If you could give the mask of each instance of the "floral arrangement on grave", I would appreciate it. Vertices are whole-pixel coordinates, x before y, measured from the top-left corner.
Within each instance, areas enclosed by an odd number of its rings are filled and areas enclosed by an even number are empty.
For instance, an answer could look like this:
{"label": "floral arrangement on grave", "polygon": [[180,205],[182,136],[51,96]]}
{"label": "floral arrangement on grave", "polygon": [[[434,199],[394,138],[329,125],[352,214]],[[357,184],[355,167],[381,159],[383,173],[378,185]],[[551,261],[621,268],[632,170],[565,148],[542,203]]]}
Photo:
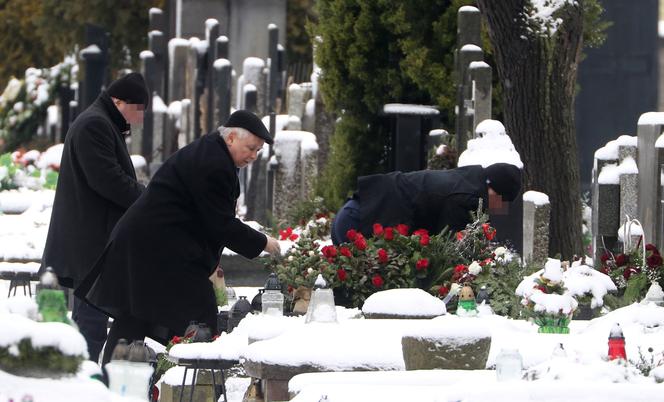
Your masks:
{"label": "floral arrangement on grave", "polygon": [[514,293],[522,297],[523,315],[539,326],[539,333],[569,333],[568,325],[578,304],[572,295],[566,290],[563,278],[563,268],[560,260],[550,259],[546,262],[544,269],[524,279]]}
{"label": "floral arrangement on grave", "polygon": [[651,284],[660,287],[664,284],[664,261],[657,247],[652,244],[641,245],[642,236],[636,246],[630,250],[615,254],[607,251],[600,258],[601,264],[599,271],[606,274],[612,279],[618,290],[617,296],[606,301],[612,307],[619,307],[627,305],[645,298]]}
{"label": "floral arrangement on grave", "polygon": [[[579,319],[591,319],[598,315],[600,308],[605,304],[605,299],[613,293],[617,292],[617,287],[609,276],[585,264],[585,258],[572,262],[571,266],[565,270],[563,276],[566,289],[569,294],[576,299],[578,303],[578,307],[574,314],[574,318]],[[562,267],[566,267],[566,262],[564,262]]]}
{"label": "floral arrangement on grave", "polygon": [[[321,274],[335,293],[335,299],[338,304],[353,307],[360,307],[366,298],[377,291],[398,288],[420,288],[440,297],[446,297],[453,283],[470,285],[476,293],[483,284],[488,287],[491,299],[499,303],[498,313],[516,313],[518,302],[512,291],[518,282],[510,278],[520,278],[522,269],[516,260],[512,262],[508,255],[507,249],[493,242],[497,231],[487,223],[487,215],[478,213],[474,222],[468,225],[464,231],[454,234],[446,230],[438,234],[431,234],[423,229],[411,228],[403,223],[389,228],[375,223],[370,239],[353,230],[346,233],[351,242],[338,246],[324,245],[328,238],[315,237],[311,233],[321,233],[319,225],[328,223],[315,221],[309,223],[306,230],[302,230],[293,247],[280,260],[267,260],[267,267],[278,274],[279,280],[285,284],[290,295],[301,286],[312,288],[317,275]],[[286,230],[282,235],[289,236],[298,233],[298,230]]]}
{"label": "floral arrangement on grave", "polygon": [[[0,154],[0,191],[5,190],[10,190],[25,186],[36,189],[55,189],[58,178],[58,173],[54,165],[43,169],[37,168],[34,163],[36,158],[22,158],[22,154],[19,150],[13,153]],[[39,154],[39,151],[31,151],[27,152]]]}
{"label": "floral arrangement on grave", "polygon": [[75,57],[67,56],[64,61],[50,68],[39,69],[35,68],[28,68],[23,79],[11,78],[4,90],[0,95],[0,151],[4,148],[11,150],[30,141],[35,134],[39,131],[40,127],[47,115],[47,107],[54,103],[56,91],[59,86],[76,82],[73,66],[77,63]]}
{"label": "floral arrangement on grave", "polygon": [[[505,246],[495,241],[497,231],[488,222],[488,216],[478,211],[473,222],[467,225],[465,230],[455,233],[453,249],[459,256],[458,262],[448,266],[447,270],[441,275],[444,279],[443,285],[437,288],[438,294],[446,300],[453,300],[464,286],[470,286],[477,296],[476,303],[481,303],[479,298],[490,303],[490,309],[497,314],[517,318],[521,311],[520,298],[514,294],[514,290],[523,278],[525,272],[532,269],[521,265],[517,256]],[[448,311],[452,312],[454,305],[448,305]]]}

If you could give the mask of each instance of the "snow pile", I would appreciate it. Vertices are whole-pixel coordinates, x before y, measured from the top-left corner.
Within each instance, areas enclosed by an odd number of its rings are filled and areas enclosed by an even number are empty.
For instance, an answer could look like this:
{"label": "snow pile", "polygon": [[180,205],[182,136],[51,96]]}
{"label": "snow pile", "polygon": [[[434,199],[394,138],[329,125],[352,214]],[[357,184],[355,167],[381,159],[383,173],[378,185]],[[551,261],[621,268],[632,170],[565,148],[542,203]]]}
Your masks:
{"label": "snow pile", "polygon": [[54,402],[137,402],[135,398],[125,398],[112,393],[101,381],[80,375],[73,377],[67,377],[58,379],[42,378],[31,378],[16,376],[0,371],[0,401],[32,401],[39,402],[43,401]]}
{"label": "snow pile", "polygon": [[637,146],[638,139],[636,136],[622,135],[617,138],[617,139],[607,142],[604,147],[599,148],[594,154],[594,158],[600,160],[617,160],[619,157],[619,146],[633,147]]}
{"label": "snow pile", "polygon": [[563,275],[563,280],[570,295],[574,297],[581,297],[587,294],[592,295],[591,304],[591,308],[599,307],[603,305],[603,298],[608,292],[617,291],[616,286],[609,276],[596,270],[589,266],[583,265],[577,265],[569,268]]}
{"label": "snow pile", "polygon": [[88,356],[87,349],[87,345],[82,335],[73,327],[67,324],[56,322],[36,322],[17,314],[10,314],[4,313],[0,315],[0,326],[3,330],[0,333],[0,347],[15,347],[22,339],[29,338],[34,348],[54,347],[66,355],[75,356]]}
{"label": "snow pile", "polygon": [[458,166],[480,165],[484,167],[497,163],[508,163],[514,165],[520,169],[523,169],[523,164],[518,153],[515,148],[502,123],[496,120],[487,119],[478,124],[476,131],[478,138],[472,139],[468,141],[466,150],[460,155],[459,159]]}
{"label": "snow pile", "polygon": [[444,302],[421,289],[412,288],[406,289],[394,289],[377,292],[368,297],[362,307],[362,311],[365,315],[370,314],[385,314],[403,316],[422,316],[429,317],[442,315],[446,313],[446,308]]}
{"label": "snow pile", "polygon": [[[23,295],[25,296],[14,296],[7,299],[5,303],[5,308],[7,313],[16,314],[29,319],[34,320],[38,319],[38,306],[34,300],[30,297]],[[0,307],[0,311],[2,311],[2,307]]]}
{"label": "snow pile", "polygon": [[[34,191],[30,190],[16,190],[25,204],[20,208],[27,208],[21,215],[0,215],[0,260],[28,260],[37,261],[41,260],[50,221],[51,209],[55,192],[51,190]],[[0,195],[0,204],[5,203],[8,197],[12,198],[12,191],[2,191]]]}
{"label": "snow pile", "polygon": [[534,203],[536,206],[540,206],[550,204],[550,201],[548,195],[544,193],[531,190],[527,191],[523,194],[523,201],[526,202],[526,201]]}

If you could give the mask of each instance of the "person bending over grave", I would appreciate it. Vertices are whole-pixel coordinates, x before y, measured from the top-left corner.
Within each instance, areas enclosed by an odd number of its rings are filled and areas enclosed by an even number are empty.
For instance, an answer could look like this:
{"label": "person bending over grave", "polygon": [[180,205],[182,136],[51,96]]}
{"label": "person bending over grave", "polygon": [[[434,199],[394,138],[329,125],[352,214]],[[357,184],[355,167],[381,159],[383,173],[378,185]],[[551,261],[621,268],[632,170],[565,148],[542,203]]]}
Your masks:
{"label": "person bending over grave", "polygon": [[201,137],[172,155],[155,174],[145,192],[118,222],[103,253],[75,293],[114,318],[103,355],[102,365],[109,361],[118,339],[141,340],[148,336],[165,344],[174,335],[182,336],[189,322],[193,320],[205,323],[216,333],[217,323],[217,305],[212,284],[208,278],[216,268],[222,250],[226,247],[248,258],[254,258],[264,251],[273,254],[281,253],[278,241],[253,229],[236,218],[236,201],[240,193],[238,169],[255,161],[265,142],[272,144],[273,140],[261,121],[251,112],[240,110],[233,113],[221,128]]}
{"label": "person bending over grave", "polygon": [[[130,125],[139,125],[143,123],[144,110],[149,100],[149,92],[141,74],[130,73],[113,82],[95,101],[74,120],[66,135],[49,229],[42,259],[41,273],[51,266],[61,286],[71,288],[78,286],[104,249],[113,228],[122,215],[144,190],[144,186],[139,183],[125,143],[125,138],[130,132]],[[75,297],[73,305],[72,317],[87,342],[89,359],[97,361],[107,335],[108,317]]]}
{"label": "person bending over grave", "polygon": [[488,209],[490,213],[503,214],[507,213],[508,202],[514,200],[520,192],[521,184],[521,170],[514,165],[503,163],[497,163],[484,168],[478,165],[468,166],[447,170],[427,170],[403,173],[398,171],[385,174],[378,174],[359,177],[357,190],[338,212],[332,225],[332,240],[335,245],[348,242],[347,231],[353,229],[360,232],[366,237],[371,237],[374,223],[390,226],[405,224],[415,229],[425,229],[434,234],[440,233],[447,226],[453,231],[463,230],[467,224],[471,222],[471,211],[477,211],[480,198],[484,209]]}

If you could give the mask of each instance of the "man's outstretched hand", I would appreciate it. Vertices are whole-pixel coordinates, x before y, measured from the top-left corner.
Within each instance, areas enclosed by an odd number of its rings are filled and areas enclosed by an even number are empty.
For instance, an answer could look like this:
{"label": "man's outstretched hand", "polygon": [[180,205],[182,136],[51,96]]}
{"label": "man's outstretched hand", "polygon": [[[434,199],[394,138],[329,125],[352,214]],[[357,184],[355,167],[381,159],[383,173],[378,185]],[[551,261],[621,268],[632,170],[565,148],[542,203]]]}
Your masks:
{"label": "man's outstretched hand", "polygon": [[264,249],[266,252],[273,256],[280,256],[281,254],[280,246],[278,241],[274,238],[270,236],[267,236],[267,241],[266,245]]}

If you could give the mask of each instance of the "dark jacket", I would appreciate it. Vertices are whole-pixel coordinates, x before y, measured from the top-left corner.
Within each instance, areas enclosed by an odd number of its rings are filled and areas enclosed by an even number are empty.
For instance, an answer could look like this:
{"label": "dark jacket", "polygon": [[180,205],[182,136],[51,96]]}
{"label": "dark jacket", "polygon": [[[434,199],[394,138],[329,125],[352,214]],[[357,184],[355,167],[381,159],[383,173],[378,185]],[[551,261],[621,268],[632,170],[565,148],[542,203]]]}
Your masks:
{"label": "dark jacket", "polygon": [[105,251],[76,293],[113,317],[128,315],[168,329],[174,334],[182,334],[190,320],[208,322],[216,316],[216,301],[209,277],[217,265],[220,253],[226,247],[250,259],[260,255],[267,242],[266,236],[244,224],[235,217],[236,201],[239,195],[239,182],[236,169],[225,142],[217,132],[203,136],[172,155],[156,173],[144,193],[119,221],[112,233]]}
{"label": "dark jacket", "polygon": [[42,268],[49,266],[53,268],[62,286],[75,287],[82,280],[101,253],[115,224],[131,204],[138,198],[144,187],[136,181],[136,175],[122,134],[130,127],[104,91],[94,103],[75,119],[66,136],[50,224],[42,261]]}
{"label": "dark jacket", "polygon": [[424,228],[432,234],[437,234],[446,226],[455,231],[462,230],[471,220],[470,212],[477,210],[479,199],[484,198],[483,205],[486,209],[487,191],[486,175],[482,166],[476,165],[447,170],[427,170],[404,173],[400,172],[363,176],[358,179],[358,192],[361,222],[360,231],[366,236],[371,236],[374,222],[387,226],[393,226],[401,223],[409,225],[412,230]]}

